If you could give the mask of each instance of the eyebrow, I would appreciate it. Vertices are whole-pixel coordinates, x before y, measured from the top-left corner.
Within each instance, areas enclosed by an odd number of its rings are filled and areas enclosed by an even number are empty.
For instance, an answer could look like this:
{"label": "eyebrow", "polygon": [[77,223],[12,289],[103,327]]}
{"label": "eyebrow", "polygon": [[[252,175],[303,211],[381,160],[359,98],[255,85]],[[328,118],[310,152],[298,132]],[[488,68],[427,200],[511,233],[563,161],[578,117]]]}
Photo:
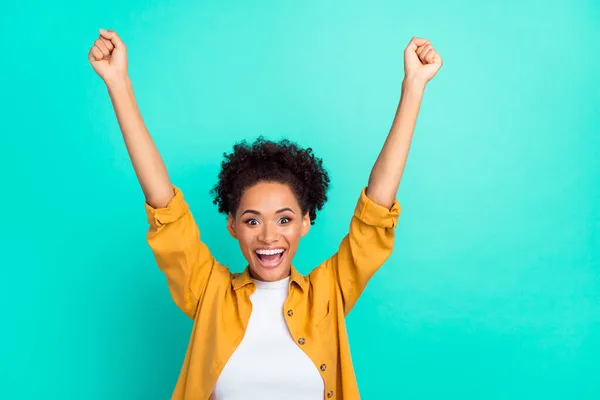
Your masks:
{"label": "eyebrow", "polygon": [[[261,213],[260,212],[252,209],[247,209],[249,210],[245,210],[242,214],[242,216],[247,213],[259,215],[260,217]],[[291,211],[294,215],[295,213],[291,208],[287,207],[285,208],[283,208],[277,211],[276,210],[276,214],[281,213],[287,211]]]}

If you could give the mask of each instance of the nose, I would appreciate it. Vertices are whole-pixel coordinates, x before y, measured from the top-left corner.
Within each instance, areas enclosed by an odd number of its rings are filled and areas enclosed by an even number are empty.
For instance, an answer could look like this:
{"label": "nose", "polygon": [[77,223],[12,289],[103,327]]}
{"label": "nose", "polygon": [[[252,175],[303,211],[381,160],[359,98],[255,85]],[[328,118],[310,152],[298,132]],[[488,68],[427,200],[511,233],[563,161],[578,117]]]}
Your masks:
{"label": "nose", "polygon": [[277,228],[273,226],[269,223],[265,223],[267,224],[264,224],[259,234],[258,239],[260,241],[266,244],[269,244],[277,241],[278,237]]}

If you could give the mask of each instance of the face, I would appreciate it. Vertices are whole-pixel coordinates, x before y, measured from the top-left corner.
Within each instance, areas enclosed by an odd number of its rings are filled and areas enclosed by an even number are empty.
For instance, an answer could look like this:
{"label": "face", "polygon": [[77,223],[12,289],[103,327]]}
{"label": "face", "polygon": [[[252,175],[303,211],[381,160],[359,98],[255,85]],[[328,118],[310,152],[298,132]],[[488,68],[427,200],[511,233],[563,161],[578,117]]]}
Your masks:
{"label": "face", "polygon": [[283,279],[290,275],[291,263],[296,252],[301,237],[308,233],[310,226],[309,214],[302,215],[301,209],[289,185],[272,182],[260,182],[244,191],[235,215],[229,215],[228,224],[228,229],[231,235],[238,240],[241,250],[249,265],[251,276],[255,279],[263,281],[275,281]]}

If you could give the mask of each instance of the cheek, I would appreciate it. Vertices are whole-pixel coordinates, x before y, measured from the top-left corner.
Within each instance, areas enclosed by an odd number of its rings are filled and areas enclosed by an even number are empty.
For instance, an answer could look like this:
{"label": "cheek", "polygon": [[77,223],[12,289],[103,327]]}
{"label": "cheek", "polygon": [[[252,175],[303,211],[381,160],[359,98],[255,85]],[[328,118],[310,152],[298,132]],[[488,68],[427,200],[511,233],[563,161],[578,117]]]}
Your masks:
{"label": "cheek", "polygon": [[302,235],[302,228],[301,224],[292,224],[294,225],[289,225],[282,229],[282,236],[284,236],[285,237],[287,242],[294,246],[297,245]]}
{"label": "cheek", "polygon": [[254,242],[254,235],[252,231],[244,227],[242,227],[237,229],[237,239],[241,248],[245,251],[252,247],[252,243]]}

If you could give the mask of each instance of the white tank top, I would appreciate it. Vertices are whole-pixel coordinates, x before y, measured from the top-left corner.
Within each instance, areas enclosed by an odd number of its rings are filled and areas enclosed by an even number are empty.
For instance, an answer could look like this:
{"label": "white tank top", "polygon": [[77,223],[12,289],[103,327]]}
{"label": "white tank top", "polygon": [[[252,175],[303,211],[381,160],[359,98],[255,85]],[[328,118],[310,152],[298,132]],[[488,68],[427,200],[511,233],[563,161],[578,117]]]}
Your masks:
{"label": "white tank top", "polygon": [[251,295],[253,310],[243,340],[227,363],[218,379],[211,398],[217,400],[268,400],[272,399],[301,400],[322,400],[324,396],[324,381],[316,367],[311,360],[296,344],[287,327],[284,316],[283,306],[288,294],[289,277],[283,280],[272,282],[254,281],[257,290]]}

